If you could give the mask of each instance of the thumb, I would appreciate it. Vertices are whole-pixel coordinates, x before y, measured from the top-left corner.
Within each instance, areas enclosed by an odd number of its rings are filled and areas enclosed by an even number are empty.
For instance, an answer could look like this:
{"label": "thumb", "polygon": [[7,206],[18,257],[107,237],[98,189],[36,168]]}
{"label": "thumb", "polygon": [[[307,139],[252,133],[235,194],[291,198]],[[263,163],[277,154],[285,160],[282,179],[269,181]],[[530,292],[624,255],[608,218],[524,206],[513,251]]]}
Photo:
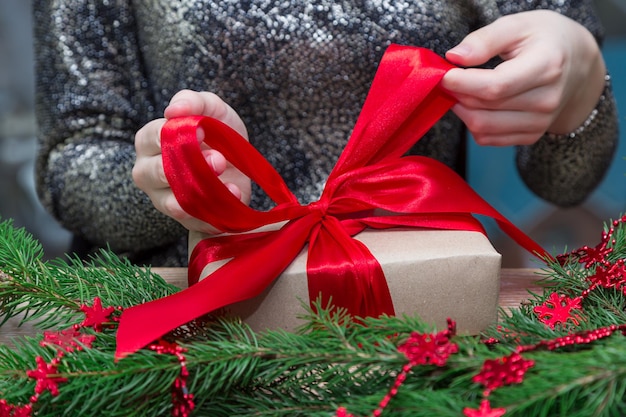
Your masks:
{"label": "thumb", "polygon": [[505,59],[510,58],[511,53],[514,49],[517,39],[521,39],[519,35],[515,35],[516,29],[511,27],[512,22],[506,16],[498,19],[494,22],[468,34],[461,43],[446,52],[446,59],[459,66],[470,67],[481,65],[485,63],[495,56],[500,56]]}

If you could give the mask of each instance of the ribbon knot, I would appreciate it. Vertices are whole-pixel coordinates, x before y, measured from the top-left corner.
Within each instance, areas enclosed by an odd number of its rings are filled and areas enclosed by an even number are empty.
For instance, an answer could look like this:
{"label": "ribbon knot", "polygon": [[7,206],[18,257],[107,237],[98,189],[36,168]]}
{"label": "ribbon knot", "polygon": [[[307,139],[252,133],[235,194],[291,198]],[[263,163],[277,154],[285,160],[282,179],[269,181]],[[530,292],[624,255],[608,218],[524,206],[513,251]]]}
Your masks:
{"label": "ribbon knot", "polygon": [[309,203],[306,207],[308,207],[308,208],[312,214],[314,213],[318,215],[319,215],[320,219],[323,219],[326,215],[328,211],[329,206],[329,202],[324,198],[320,198],[320,200]]}
{"label": "ribbon knot", "polygon": [[[173,192],[185,211],[227,233],[198,243],[189,258],[189,288],[167,297],[126,309],[121,318],[117,336],[117,358],[136,351],[171,330],[218,308],[254,297],[276,279],[308,243],[307,272],[310,299],[315,300],[321,293],[323,302],[331,297],[334,305],[346,308],[354,316],[375,316],[394,313],[393,304],[381,266],[363,243],[352,237],[366,228],[406,227],[485,231],[472,214],[492,217],[503,230],[531,253],[548,256],[543,249],[501,215],[479,196],[451,169],[431,158],[403,155],[455,102],[439,86],[440,79],[453,66],[427,49],[391,45],[384,54],[361,112],[345,149],[329,176],[320,200],[305,206],[300,205],[280,176],[254,147],[228,126],[214,119],[196,116],[168,120],[162,129],[161,138],[164,169]],[[270,211],[261,212],[250,208],[234,197],[214,174],[203,157],[195,134],[200,126],[206,131],[205,144],[222,152],[231,163],[260,186],[276,204]],[[231,259],[210,275],[199,281],[203,267],[210,262]],[[275,230],[254,231],[264,226],[284,224]]]}

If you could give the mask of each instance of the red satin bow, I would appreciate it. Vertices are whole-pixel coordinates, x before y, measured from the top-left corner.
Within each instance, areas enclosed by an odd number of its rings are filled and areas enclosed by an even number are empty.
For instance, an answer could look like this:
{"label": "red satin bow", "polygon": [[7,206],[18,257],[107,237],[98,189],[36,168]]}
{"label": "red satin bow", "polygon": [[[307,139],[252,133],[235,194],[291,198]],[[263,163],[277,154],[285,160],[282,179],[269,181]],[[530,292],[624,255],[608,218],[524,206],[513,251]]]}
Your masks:
{"label": "red satin bow", "polygon": [[[472,213],[493,217],[501,228],[531,253],[548,256],[544,250],[483,200],[453,170],[432,159],[418,156],[402,157],[412,145],[455,103],[439,86],[440,79],[453,66],[429,50],[392,45],[385,52],[360,115],[345,149],[330,175],[320,200],[305,206],[300,205],[276,171],[249,143],[233,130],[215,119],[199,116],[168,120],[161,132],[163,163],[170,186],[184,210],[194,216],[232,234],[200,241],[191,255],[189,270],[190,287],[176,294],[124,310],[117,335],[117,358],[132,353],[173,329],[216,309],[260,294],[293,260],[308,243],[307,272],[310,298],[315,299],[321,293],[356,316],[393,314],[393,305],[382,269],[365,245],[351,237],[367,227],[384,228],[399,226],[484,231]],[[262,213],[244,205],[227,190],[205,162],[196,139],[196,131],[199,126],[206,130],[205,141],[209,146],[222,152],[226,158],[260,186],[277,205],[271,210]],[[209,276],[198,282],[201,271],[209,261],[233,258]],[[276,231],[243,233],[267,225],[286,221],[285,225]]]}

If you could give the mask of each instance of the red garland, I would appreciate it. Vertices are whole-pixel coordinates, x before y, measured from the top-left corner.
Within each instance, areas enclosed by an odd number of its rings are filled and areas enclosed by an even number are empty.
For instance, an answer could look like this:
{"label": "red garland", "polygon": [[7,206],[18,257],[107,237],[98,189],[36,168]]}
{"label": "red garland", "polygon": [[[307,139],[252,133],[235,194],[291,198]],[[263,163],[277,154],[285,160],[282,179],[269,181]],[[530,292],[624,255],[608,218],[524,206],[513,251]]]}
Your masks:
{"label": "red garland", "polygon": [[69,329],[58,331],[44,331],[43,335],[43,339],[40,343],[41,346],[57,346],[60,350],[71,353],[75,350],[82,350],[84,345],[86,347],[91,347],[96,337],[93,335],[82,334],[79,330],[79,326],[75,326]]}
{"label": "red garland", "polygon": [[8,404],[6,400],[2,399],[0,402],[0,417],[30,417],[32,414],[32,404],[27,404],[23,406],[17,406],[10,404]]}
{"label": "red garland", "polygon": [[398,347],[398,351],[405,354],[408,359],[411,366],[420,365],[429,365],[444,366],[447,360],[450,355],[458,352],[458,345],[449,343],[450,339],[456,332],[455,323],[449,319],[448,322],[448,329],[434,335],[430,334],[422,334],[415,332],[412,333],[407,341]]}
{"label": "red garland", "polygon": [[176,356],[181,366],[181,370],[179,375],[175,380],[172,386],[172,404],[173,402],[172,416],[177,417],[189,417],[195,406],[193,394],[189,393],[187,386],[187,380],[189,373],[186,364],[186,359],[184,354],[187,350],[175,343],[171,343],[160,339],[157,343],[149,346],[150,349],[160,354],[168,354]]}
{"label": "red garland", "polygon": [[[450,355],[458,352],[458,346],[450,342],[450,338],[456,334],[456,323],[448,318],[448,328],[445,330],[436,334],[423,334],[416,332],[411,333],[407,341],[400,345],[397,350],[405,355],[409,361],[397,376],[393,385],[379,404],[378,408],[372,412],[371,417],[379,417],[392,399],[397,393],[400,387],[406,379],[413,366],[420,365],[427,365],[444,366],[447,360]],[[335,417],[357,417],[349,413],[345,407],[339,407],[336,411]]]}

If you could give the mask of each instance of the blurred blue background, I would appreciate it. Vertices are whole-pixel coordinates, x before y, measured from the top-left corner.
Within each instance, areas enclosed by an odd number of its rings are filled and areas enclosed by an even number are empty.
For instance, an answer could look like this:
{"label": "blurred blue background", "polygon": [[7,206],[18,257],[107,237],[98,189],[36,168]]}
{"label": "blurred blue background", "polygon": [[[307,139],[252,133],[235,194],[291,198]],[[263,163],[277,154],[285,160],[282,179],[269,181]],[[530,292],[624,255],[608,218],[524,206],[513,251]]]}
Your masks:
{"label": "blurred blue background", "polygon": [[[602,228],[605,222],[620,215],[626,206],[626,0],[596,0],[597,9],[607,29],[607,36],[603,52],[612,77],[620,115],[621,129],[620,144],[610,171],[601,185],[582,206],[565,210],[556,208],[540,200],[527,190],[514,170],[514,151],[510,148],[486,148],[469,145],[469,182],[478,192],[503,214],[551,252],[558,253],[585,245],[594,245],[599,241]],[[0,0],[0,219],[13,219],[16,226],[25,228],[43,243],[47,258],[60,257],[68,247],[70,236],[41,208],[34,190],[33,159],[36,148],[36,123],[33,111],[34,78],[30,7],[30,0]],[[527,253],[522,251],[490,223],[486,222],[492,243],[503,255],[503,267],[532,267],[538,265]]]}

